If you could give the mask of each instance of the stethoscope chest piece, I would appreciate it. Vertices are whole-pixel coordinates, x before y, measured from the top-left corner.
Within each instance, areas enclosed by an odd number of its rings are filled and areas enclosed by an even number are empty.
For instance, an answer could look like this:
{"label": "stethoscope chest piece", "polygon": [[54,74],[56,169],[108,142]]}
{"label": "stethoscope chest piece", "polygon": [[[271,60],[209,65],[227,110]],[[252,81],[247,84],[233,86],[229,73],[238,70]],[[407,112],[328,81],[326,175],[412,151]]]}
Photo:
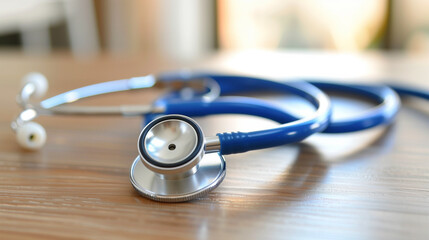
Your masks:
{"label": "stethoscope chest piece", "polygon": [[168,115],[154,120],[143,129],[138,141],[138,147],[140,154],[134,161],[131,167],[130,178],[133,187],[142,195],[153,200],[165,202],[179,202],[188,201],[206,194],[218,186],[225,177],[226,167],[223,156],[217,152],[204,154],[204,137],[202,132],[198,125],[191,119],[187,117],[179,115]]}

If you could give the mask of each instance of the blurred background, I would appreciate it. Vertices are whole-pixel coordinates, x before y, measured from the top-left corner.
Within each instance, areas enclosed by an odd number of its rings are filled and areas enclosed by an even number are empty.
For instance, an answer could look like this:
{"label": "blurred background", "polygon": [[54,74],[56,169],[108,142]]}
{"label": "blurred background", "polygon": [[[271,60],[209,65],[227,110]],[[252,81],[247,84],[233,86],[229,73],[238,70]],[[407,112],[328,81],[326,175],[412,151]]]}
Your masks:
{"label": "blurred background", "polygon": [[351,51],[356,52],[374,49],[385,51],[402,51],[414,54],[429,54],[429,1],[421,0],[367,0],[353,1],[331,0],[233,0],[180,0],[130,0],[126,1],[110,0],[0,0],[0,53],[17,50],[30,55],[44,55],[60,51],[69,51],[76,56],[91,56],[106,52],[121,55],[157,55],[176,60],[196,60],[218,50],[259,49],[325,49],[331,51]]}

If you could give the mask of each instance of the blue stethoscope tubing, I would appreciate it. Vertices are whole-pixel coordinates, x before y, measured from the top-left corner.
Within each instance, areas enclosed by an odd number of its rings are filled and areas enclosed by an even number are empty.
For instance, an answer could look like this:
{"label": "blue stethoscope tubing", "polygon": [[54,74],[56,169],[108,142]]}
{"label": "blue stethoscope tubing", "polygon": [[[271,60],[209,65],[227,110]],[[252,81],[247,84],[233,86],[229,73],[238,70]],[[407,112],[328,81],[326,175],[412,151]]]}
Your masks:
{"label": "blue stethoscope tubing", "polygon": [[[324,123],[319,126],[315,124],[311,126],[315,129],[300,125],[298,118],[288,114],[279,119],[277,114],[272,116],[268,110],[264,117],[278,122],[284,125],[272,129],[245,133],[247,132],[221,133],[217,134],[221,143],[221,154],[227,154],[238,153],[253,150],[277,146],[302,140],[310,135],[322,130],[327,133],[340,133],[358,131],[384,124],[389,124],[394,118],[400,107],[400,100],[394,91],[388,87],[367,85],[327,83],[323,82],[312,82],[312,84],[323,89],[328,90],[342,91],[350,93],[364,95],[377,102],[379,105],[360,114],[349,119],[334,121],[330,121],[327,125]],[[208,74],[190,75],[165,74],[160,76],[161,80],[166,82],[179,79],[184,81],[188,81],[194,79],[209,78],[215,81],[219,84],[221,91],[221,95],[232,94],[237,94],[245,92],[276,91],[292,93],[302,97],[308,100],[318,108],[318,105],[315,96],[320,95],[313,90],[309,96],[308,91],[311,88],[307,85],[303,85],[304,81],[296,82],[279,82],[257,78],[236,76]],[[166,109],[167,114],[182,114],[193,117],[199,117],[213,114],[230,113],[235,113],[227,110],[211,112],[212,106],[208,107],[209,111],[203,111],[192,106],[193,102],[189,105],[181,101],[174,105],[174,101],[178,97],[173,93],[158,100],[157,104],[161,104],[170,105]],[[155,116],[147,114],[145,122],[151,121]],[[262,116],[257,114],[242,112],[242,113],[251,115]],[[297,85],[291,88],[291,84],[301,84],[301,86]],[[330,110],[325,112],[330,117]],[[297,91],[297,89],[306,89],[303,91]],[[207,102],[207,107],[211,104]]]}
{"label": "blue stethoscope tubing", "polygon": [[389,84],[389,87],[393,89],[395,91],[402,97],[415,97],[420,98],[425,100],[429,100],[429,92],[424,90],[420,90],[416,88],[413,88],[400,85],[396,84]]}
{"label": "blue stethoscope tubing", "polygon": [[[396,93],[389,87],[385,85],[353,84],[326,82],[310,80],[303,80],[301,81],[308,82],[322,90],[341,92],[363,96],[375,101],[378,105],[359,114],[347,119],[337,120],[331,120],[327,127],[322,133],[343,133],[359,131],[363,130],[384,124],[389,124],[394,118],[400,107],[400,100]],[[246,92],[276,91],[285,92],[286,89],[282,88],[281,83],[291,83],[289,82],[279,82],[250,77],[224,75],[208,74],[180,75],[176,73],[168,74],[169,73],[160,76],[163,81],[170,81],[174,79],[186,80],[206,77],[214,80],[220,85],[221,95],[234,94],[238,94]],[[426,92],[413,89],[408,89],[408,93],[413,90],[409,95],[416,96],[421,96]],[[397,86],[395,90],[402,93],[405,88]],[[289,115],[289,121],[297,120],[299,118]],[[305,98],[307,96],[297,93],[291,92]],[[197,116],[190,113],[188,116]],[[268,117],[270,119],[276,121],[275,119]]]}
{"label": "blue stethoscope tubing", "polygon": [[[245,92],[276,91],[295,94],[306,99],[315,106],[316,111],[309,116],[300,119],[279,108],[264,101],[252,98],[240,97],[222,97],[212,101],[204,101],[200,99],[181,100],[173,93],[162,97],[154,104],[163,105],[165,110],[163,114],[181,114],[193,117],[232,113],[252,115],[267,118],[279,122],[280,126],[271,129],[249,132],[217,133],[221,143],[221,154],[228,154],[237,153],[277,146],[289,143],[300,141],[317,132],[334,133],[340,133],[358,131],[392,122],[400,106],[400,101],[397,95],[391,88],[381,85],[348,84],[311,81],[311,84],[303,81],[291,82],[281,82],[250,77],[210,74],[195,74],[191,75],[171,73],[158,75],[157,81],[167,82],[176,80],[189,81],[200,78],[208,78],[216,81],[220,88],[220,95],[239,94]],[[54,107],[69,102],[71,96],[77,99],[108,93],[133,89],[147,88],[154,84],[155,78],[148,76],[123,80],[119,80],[96,84],[73,90],[42,101],[41,106],[47,108]],[[331,116],[331,108],[329,99],[319,88],[323,90],[330,90],[363,95],[378,102],[377,106],[349,119],[332,121]],[[145,122],[149,121],[159,115],[155,114],[145,114]],[[416,90],[411,95],[420,97],[425,92]],[[402,88],[396,87],[396,91],[401,92]]]}

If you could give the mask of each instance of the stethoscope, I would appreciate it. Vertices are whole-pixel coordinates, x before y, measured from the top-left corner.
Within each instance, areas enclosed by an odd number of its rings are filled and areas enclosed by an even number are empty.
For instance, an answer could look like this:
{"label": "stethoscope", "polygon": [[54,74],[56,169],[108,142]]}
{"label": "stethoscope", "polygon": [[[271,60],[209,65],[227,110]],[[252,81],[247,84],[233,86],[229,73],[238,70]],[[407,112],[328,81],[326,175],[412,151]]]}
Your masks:
{"label": "stethoscope", "polygon": [[[398,87],[391,88],[383,85],[345,84],[322,82],[289,81],[283,82],[252,77],[181,72],[156,75],[150,75],[95,84],[69,91],[39,102],[33,100],[46,94],[48,86],[46,78],[41,73],[31,73],[24,78],[23,86],[17,99],[23,110],[11,124],[12,128],[16,133],[18,142],[22,147],[33,150],[41,148],[46,140],[46,133],[43,127],[33,121],[38,115],[109,115],[144,116],[145,121],[137,143],[139,155],[135,158],[130,171],[130,179],[133,186],[142,196],[158,201],[169,202],[188,201],[206,194],[218,186],[225,177],[226,165],[223,155],[232,154],[273,147],[300,141],[316,133],[336,133],[353,132],[391,123],[400,108],[400,100],[397,93],[429,99],[429,95],[423,91]],[[241,132],[219,133],[214,136],[205,136],[198,123],[191,118],[219,114],[231,114],[229,113],[251,115],[269,119],[279,123],[278,127],[250,132]],[[167,88],[169,92],[150,105],[86,106],[65,105],[87,97],[122,91],[155,87]],[[332,110],[329,98],[322,90],[329,90],[361,95],[378,103],[374,107],[343,120],[331,120]],[[276,105],[256,98],[232,96],[248,92],[262,92],[276,92],[296,95],[308,101],[315,109],[310,115],[299,118]]]}

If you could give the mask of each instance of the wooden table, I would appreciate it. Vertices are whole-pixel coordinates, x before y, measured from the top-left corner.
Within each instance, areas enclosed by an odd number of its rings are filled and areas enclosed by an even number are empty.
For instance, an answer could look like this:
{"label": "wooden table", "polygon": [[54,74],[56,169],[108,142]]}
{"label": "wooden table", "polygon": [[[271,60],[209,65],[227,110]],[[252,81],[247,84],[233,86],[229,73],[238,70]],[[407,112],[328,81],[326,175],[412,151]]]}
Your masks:
{"label": "wooden table", "polygon": [[[129,183],[129,167],[137,155],[136,142],[140,129],[141,119],[113,117],[40,117],[37,121],[46,127],[48,135],[47,146],[39,152],[28,152],[19,148],[8,125],[20,110],[13,100],[20,87],[20,78],[29,71],[41,71],[50,79],[49,96],[74,88],[93,83],[183,67],[199,68],[274,77],[292,77],[297,76],[333,78],[339,80],[394,78],[418,86],[429,88],[429,58],[425,56],[407,56],[400,54],[367,53],[363,55],[303,52],[269,52],[251,51],[247,52],[217,54],[199,62],[179,64],[152,57],[99,56],[87,59],[75,59],[68,55],[60,53],[44,57],[26,57],[12,52],[0,54],[0,123],[0,239],[273,239],[429,239],[429,106],[428,102],[406,101],[394,125],[388,128],[380,128],[352,134],[314,136],[302,143],[236,155],[227,156],[227,175],[221,186],[207,196],[191,202],[174,204],[158,203],[139,196]],[[253,117],[235,116],[218,116],[198,119],[208,136],[219,131],[257,129],[274,126],[272,122]],[[121,93],[84,101],[84,104],[144,103],[154,98],[156,91]],[[365,109],[371,105],[337,97],[335,101],[336,117]]]}

